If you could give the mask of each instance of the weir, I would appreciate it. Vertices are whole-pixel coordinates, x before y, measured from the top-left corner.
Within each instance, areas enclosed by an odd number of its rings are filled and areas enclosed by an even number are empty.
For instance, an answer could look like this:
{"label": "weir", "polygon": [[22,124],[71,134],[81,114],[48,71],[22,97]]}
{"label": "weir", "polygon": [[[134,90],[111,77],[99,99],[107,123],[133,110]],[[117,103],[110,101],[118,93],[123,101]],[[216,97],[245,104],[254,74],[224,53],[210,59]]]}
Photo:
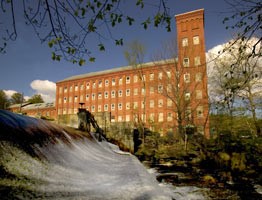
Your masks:
{"label": "weir", "polygon": [[131,154],[120,151],[118,147],[105,141],[99,142],[90,134],[71,128],[62,127],[46,121],[16,114],[6,111],[0,109],[0,193],[1,199],[89,199],[172,199],[172,194],[160,187],[155,179],[139,161],[136,157]]}

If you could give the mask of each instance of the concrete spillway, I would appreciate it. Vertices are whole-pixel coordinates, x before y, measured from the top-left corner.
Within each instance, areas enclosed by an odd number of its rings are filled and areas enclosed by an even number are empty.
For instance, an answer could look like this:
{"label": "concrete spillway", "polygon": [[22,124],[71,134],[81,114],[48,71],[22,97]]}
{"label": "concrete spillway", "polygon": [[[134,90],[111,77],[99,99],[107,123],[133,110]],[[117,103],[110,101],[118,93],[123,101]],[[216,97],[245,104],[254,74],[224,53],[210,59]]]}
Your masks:
{"label": "concrete spillway", "polygon": [[1,199],[100,199],[172,199],[169,193],[165,192],[158,184],[154,177],[148,172],[135,156],[121,151],[116,146],[106,142],[107,141],[98,142],[90,135],[85,135],[73,129],[63,128],[51,123],[41,120],[19,115],[6,111],[0,110],[0,193]]}

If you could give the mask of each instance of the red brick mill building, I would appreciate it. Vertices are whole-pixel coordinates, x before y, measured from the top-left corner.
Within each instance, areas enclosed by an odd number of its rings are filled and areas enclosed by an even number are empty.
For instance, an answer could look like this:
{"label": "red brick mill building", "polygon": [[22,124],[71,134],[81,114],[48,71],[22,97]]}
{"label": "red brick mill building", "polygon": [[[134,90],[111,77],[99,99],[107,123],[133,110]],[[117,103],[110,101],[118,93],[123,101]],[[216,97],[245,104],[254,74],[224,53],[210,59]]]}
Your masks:
{"label": "red brick mill building", "polygon": [[177,29],[178,57],[173,60],[164,60],[156,62],[145,63],[138,67],[130,66],[123,67],[73,76],[57,82],[56,95],[56,108],[58,121],[63,123],[72,124],[77,124],[76,114],[81,103],[83,107],[87,109],[97,117],[99,123],[103,128],[112,124],[128,124],[129,127],[136,127],[139,123],[143,123],[147,128],[164,134],[169,131],[177,133],[177,119],[180,111],[181,120],[184,126],[191,124],[196,127],[197,132],[209,137],[208,103],[206,65],[204,27],[204,9],[194,11],[181,14],[175,16]]}

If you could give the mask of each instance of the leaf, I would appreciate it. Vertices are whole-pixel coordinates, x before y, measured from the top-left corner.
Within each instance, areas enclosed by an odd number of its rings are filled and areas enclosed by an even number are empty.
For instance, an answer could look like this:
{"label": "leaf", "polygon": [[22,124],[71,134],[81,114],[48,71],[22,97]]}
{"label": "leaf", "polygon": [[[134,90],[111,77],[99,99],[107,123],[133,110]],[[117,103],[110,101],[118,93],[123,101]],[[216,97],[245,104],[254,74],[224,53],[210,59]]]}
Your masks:
{"label": "leaf", "polygon": [[51,49],[53,47],[53,43],[52,40],[48,42],[48,45]]}
{"label": "leaf", "polygon": [[53,51],[52,53],[52,60],[55,60],[56,59],[56,55]]}
{"label": "leaf", "polygon": [[95,62],[95,58],[94,57],[90,57],[89,60],[91,62]]}
{"label": "leaf", "polygon": [[128,21],[129,26],[131,26],[133,24],[134,20],[134,18],[132,18],[128,16],[127,16],[126,20]]}
{"label": "leaf", "polygon": [[78,64],[81,66],[83,66],[85,64],[85,60],[84,59],[80,59]]}
{"label": "leaf", "polygon": [[99,44],[98,47],[99,45],[99,50],[101,51],[105,51],[105,48],[103,44]]}
{"label": "leaf", "polygon": [[115,40],[115,44],[118,46],[122,46],[123,44],[123,39],[122,38],[118,40]]}
{"label": "leaf", "polygon": [[82,10],[81,15],[84,16],[86,11],[85,8],[81,8],[81,12]]}

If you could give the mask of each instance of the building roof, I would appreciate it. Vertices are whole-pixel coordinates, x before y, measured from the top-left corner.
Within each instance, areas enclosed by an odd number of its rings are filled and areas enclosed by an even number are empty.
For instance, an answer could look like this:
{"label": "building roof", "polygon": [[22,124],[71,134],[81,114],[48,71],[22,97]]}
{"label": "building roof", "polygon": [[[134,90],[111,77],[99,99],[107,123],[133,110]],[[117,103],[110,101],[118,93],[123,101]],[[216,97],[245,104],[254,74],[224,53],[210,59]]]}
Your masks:
{"label": "building roof", "polygon": [[22,103],[10,105],[8,108],[17,108],[26,106],[32,103],[25,102],[27,103]]}
{"label": "building roof", "polygon": [[42,109],[46,108],[55,107],[55,104],[53,103],[36,103],[34,104],[30,104],[26,106],[23,107],[23,110],[38,109]]}
{"label": "building roof", "polygon": [[[66,78],[57,82],[58,83],[72,80],[76,80],[84,78],[86,78],[99,75],[109,74],[111,73],[125,71],[134,69],[134,66],[128,65],[130,66],[126,66],[115,68],[110,69],[101,71],[87,73],[73,76]],[[154,62],[149,62],[141,64],[141,65],[143,68],[150,67],[158,65],[169,64],[174,62],[174,59],[165,59],[167,60],[163,60]]]}

